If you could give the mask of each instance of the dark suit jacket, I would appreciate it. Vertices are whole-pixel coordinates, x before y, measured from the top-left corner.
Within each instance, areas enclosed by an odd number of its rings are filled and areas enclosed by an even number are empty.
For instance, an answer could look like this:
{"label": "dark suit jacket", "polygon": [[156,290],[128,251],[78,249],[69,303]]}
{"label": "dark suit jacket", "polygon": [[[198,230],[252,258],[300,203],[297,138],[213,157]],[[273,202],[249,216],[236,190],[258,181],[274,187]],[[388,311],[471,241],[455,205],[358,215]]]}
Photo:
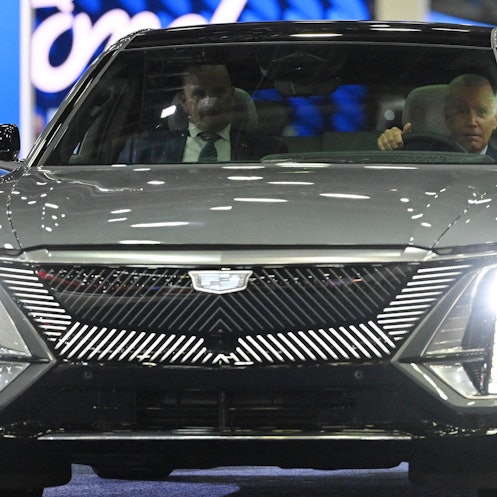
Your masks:
{"label": "dark suit jacket", "polygon": [[493,147],[493,146],[489,144],[486,153],[486,155],[490,156],[493,160],[497,162],[497,149]]}
{"label": "dark suit jacket", "polygon": [[[130,138],[127,142],[119,157],[120,162],[135,164],[140,163],[181,163],[188,134],[188,130],[174,131],[157,130],[146,134]],[[257,161],[267,155],[288,152],[286,145],[282,140],[239,130],[232,129],[230,135],[232,160],[241,161]]]}
{"label": "dark suit jacket", "polygon": [[[415,150],[446,151],[452,150],[447,147],[447,143],[445,143],[436,138],[436,136],[432,137],[428,134],[425,135],[420,133],[418,137],[412,141],[408,142],[404,148],[406,150]],[[489,143],[485,155],[489,156],[497,163],[497,149],[495,148]],[[453,150],[460,152],[464,152],[465,150],[461,144],[447,136],[446,141],[453,144],[456,148]]]}

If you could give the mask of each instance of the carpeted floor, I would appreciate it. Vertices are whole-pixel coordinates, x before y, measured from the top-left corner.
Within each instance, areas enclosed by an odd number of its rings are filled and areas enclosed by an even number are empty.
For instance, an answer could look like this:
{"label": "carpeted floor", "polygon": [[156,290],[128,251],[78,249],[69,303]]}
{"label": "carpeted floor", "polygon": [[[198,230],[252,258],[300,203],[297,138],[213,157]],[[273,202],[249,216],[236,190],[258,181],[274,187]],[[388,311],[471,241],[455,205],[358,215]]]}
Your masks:
{"label": "carpeted floor", "polygon": [[155,482],[143,482],[112,480],[104,480],[95,475],[88,466],[73,466],[73,480],[63,487],[54,487],[45,490],[44,497],[326,497],[336,496],[341,497],[476,497],[476,492],[469,490],[438,490],[413,487],[407,479],[407,467],[402,465],[396,468],[388,470],[321,471],[309,470],[284,470],[272,467],[231,467],[206,470],[176,470],[165,481]]}

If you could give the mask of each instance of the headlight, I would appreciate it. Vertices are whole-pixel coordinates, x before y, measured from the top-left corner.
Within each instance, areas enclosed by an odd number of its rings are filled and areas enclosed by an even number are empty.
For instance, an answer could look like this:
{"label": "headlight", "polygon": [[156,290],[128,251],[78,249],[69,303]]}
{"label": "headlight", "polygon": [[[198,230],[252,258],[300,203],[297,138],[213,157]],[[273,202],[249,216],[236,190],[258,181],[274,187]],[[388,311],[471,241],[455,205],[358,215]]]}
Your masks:
{"label": "headlight", "polygon": [[[28,318],[21,310],[3,285],[0,285],[0,408],[6,405],[54,366],[55,362],[46,345],[33,327]],[[12,279],[12,284],[21,291],[25,292],[31,283],[31,273],[24,269],[17,269],[11,266],[2,267],[5,273],[3,281],[9,283]],[[14,280],[13,275],[17,276]]]}
{"label": "headlight", "polygon": [[25,342],[16,327],[14,322],[1,301],[0,304],[0,392],[6,387],[26,369],[29,365],[29,360],[32,356]]}
{"label": "headlight", "polygon": [[24,372],[29,365],[29,363],[15,362],[0,362],[0,392],[9,385],[15,379],[22,373]]}
{"label": "headlight", "polygon": [[401,352],[400,364],[412,375],[420,379],[446,401],[451,396],[436,380],[440,380],[463,397],[469,399],[488,398],[497,395],[497,264],[477,269],[464,277],[458,283],[445,297],[421,325],[417,333]]}
{"label": "headlight", "polygon": [[13,357],[30,357],[31,355],[27,346],[17,329],[12,319],[5,308],[5,306],[0,301],[0,361],[4,356]]}

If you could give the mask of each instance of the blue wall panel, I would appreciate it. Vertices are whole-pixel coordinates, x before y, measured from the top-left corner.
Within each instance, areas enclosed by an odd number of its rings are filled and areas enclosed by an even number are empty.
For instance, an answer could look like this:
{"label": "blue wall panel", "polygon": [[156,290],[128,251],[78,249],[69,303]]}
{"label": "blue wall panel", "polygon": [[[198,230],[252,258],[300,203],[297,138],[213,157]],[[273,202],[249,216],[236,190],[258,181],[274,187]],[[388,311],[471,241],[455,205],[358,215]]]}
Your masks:
{"label": "blue wall panel", "polygon": [[0,28],[0,122],[19,124],[20,80],[20,2],[25,0],[2,0],[1,5]]}

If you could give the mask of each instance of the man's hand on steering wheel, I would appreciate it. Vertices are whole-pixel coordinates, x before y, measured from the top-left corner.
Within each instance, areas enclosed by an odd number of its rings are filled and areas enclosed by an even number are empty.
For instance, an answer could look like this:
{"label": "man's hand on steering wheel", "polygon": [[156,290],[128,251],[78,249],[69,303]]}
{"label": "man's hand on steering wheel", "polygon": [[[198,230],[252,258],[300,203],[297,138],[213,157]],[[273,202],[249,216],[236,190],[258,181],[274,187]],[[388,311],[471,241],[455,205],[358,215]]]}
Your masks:
{"label": "man's hand on steering wheel", "polygon": [[411,128],[411,123],[406,123],[402,130],[397,127],[393,127],[384,131],[378,139],[377,142],[378,148],[381,150],[395,150],[402,149],[404,145],[403,135],[408,133]]}

